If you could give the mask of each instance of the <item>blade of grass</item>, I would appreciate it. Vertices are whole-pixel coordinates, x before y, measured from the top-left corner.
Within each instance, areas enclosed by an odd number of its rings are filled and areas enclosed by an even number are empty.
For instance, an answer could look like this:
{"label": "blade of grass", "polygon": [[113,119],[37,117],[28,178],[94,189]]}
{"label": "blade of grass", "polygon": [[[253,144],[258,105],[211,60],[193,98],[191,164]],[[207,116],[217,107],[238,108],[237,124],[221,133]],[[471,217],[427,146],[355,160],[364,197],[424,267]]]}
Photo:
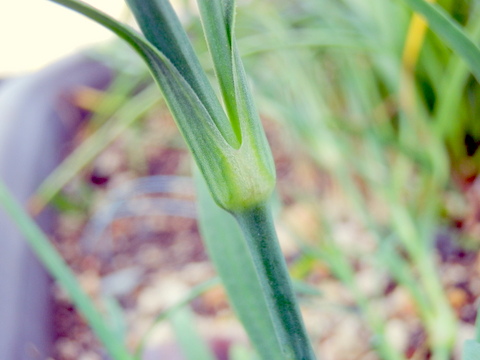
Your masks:
{"label": "blade of grass", "polygon": [[[406,39],[402,58],[402,62],[405,68],[409,70],[409,71],[413,71],[417,63],[417,60],[421,50],[427,28],[427,24],[424,19],[419,16],[418,14],[414,14],[410,22]],[[430,2],[434,2],[437,0],[427,0]]]}
{"label": "blade of grass", "polygon": [[102,302],[103,302],[105,308],[106,316],[106,320],[110,327],[112,332],[116,335],[117,338],[123,342],[127,339],[128,327],[125,315],[123,309],[116,298],[111,296],[105,296]]}
{"label": "blade of grass", "polygon": [[406,3],[416,12],[422,15],[428,22],[431,29],[451,48],[465,61],[479,83],[480,81],[480,49],[468,36],[459,24],[453,20],[451,16],[447,12],[437,5],[429,3],[423,0],[402,0]]}
{"label": "blade of grass", "polygon": [[33,214],[39,213],[49,201],[50,202],[73,177],[86,166],[107,146],[117,138],[132,124],[136,121],[157,102],[159,101],[160,94],[156,86],[152,85],[135,96],[125,104],[113,115],[111,119],[86,140],[71,154],[43,181],[30,201],[29,208]]}
{"label": "blade of grass", "polygon": [[169,318],[178,342],[185,357],[185,360],[213,360],[216,358],[208,346],[197,331],[194,325],[194,317],[188,307],[182,307],[170,313]]}
{"label": "blade of grass", "polygon": [[200,284],[191,289],[189,293],[185,297],[179,301],[174,305],[164,311],[159,315],[155,319],[152,324],[147,331],[142,337],[140,342],[137,347],[135,351],[135,360],[141,360],[142,358],[143,351],[151,333],[152,333],[156,325],[169,318],[170,315],[207,291],[220,283],[219,278],[215,277]]}
{"label": "blade of grass", "polygon": [[[459,112],[463,93],[462,89],[466,86],[469,75],[468,67],[456,56],[451,58],[442,78],[441,85],[439,89],[439,98],[434,109],[435,125],[435,130],[441,138],[454,134],[458,134],[459,128],[463,125],[457,121],[452,121],[457,113]],[[471,35],[472,39],[476,42],[480,41],[480,23],[478,20],[479,10],[473,16],[467,27]]]}
{"label": "blade of grass", "polygon": [[141,84],[146,82],[148,73],[137,74],[139,73],[132,74],[127,72],[122,72],[117,70],[115,73],[114,78],[106,90],[102,93],[102,97],[98,104],[94,104],[93,108],[87,110],[94,111],[89,121],[89,129],[95,130],[105,123],[111,116],[114,113],[126,102],[132,97],[135,90],[138,89]]}
{"label": "blade of grass", "polygon": [[57,251],[50,242],[46,236],[27,214],[9,192],[5,185],[0,180],[0,204],[16,224],[30,246],[45,267],[54,278],[67,293],[75,306],[79,311],[87,320],[92,329],[101,341],[112,358],[116,360],[132,360],[132,357],[122,342],[110,328],[105,323],[102,316],[95,307],[92,301],[81,288],[80,284],[73,273]]}

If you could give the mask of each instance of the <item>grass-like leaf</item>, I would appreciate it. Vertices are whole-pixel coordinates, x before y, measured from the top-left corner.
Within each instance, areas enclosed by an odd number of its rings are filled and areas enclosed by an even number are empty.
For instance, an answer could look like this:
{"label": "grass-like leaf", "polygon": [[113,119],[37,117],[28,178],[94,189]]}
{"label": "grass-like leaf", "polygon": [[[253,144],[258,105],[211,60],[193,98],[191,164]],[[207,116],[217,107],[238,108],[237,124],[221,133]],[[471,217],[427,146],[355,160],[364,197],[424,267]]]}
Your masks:
{"label": "grass-like leaf", "polygon": [[169,319],[175,334],[186,360],[215,360],[215,357],[208,345],[198,332],[192,322],[194,322],[194,317],[191,311],[188,307],[182,307],[173,312],[169,315]]}
{"label": "grass-like leaf", "polygon": [[404,0],[413,10],[419,13],[426,18],[431,29],[451,48],[466,62],[479,83],[480,81],[480,49],[466,34],[460,25],[452,19],[450,15],[439,6],[435,4],[429,3],[423,0]]}
{"label": "grass-like leaf", "polygon": [[213,60],[215,73],[218,79],[224,103],[233,128],[240,140],[241,138],[241,132],[237,109],[235,81],[234,80],[232,55],[233,18],[233,1],[224,2],[217,0],[208,1],[201,0],[199,4],[203,26],[209,50]]}
{"label": "grass-like leaf", "polygon": [[220,131],[228,143],[237,149],[240,144],[237,138],[233,133],[232,130],[216,97],[212,96],[214,92],[196,56],[189,40],[176,15],[169,2],[164,0],[158,1],[129,0],[127,1],[137,20],[146,38],[160,51],[168,58],[177,69],[181,69],[181,74],[197,95]]}
{"label": "grass-like leaf", "polygon": [[130,126],[136,121],[158,101],[160,95],[157,86],[153,85],[143,90],[128,101],[114,113],[112,119],[103,124],[98,130],[76,148],[41,184],[32,198],[29,205],[31,211],[35,214],[40,212],[48,202],[50,202],[65,186],[70,181],[110,144],[122,134]]}
{"label": "grass-like leaf", "polygon": [[132,357],[123,344],[123,339],[117,337],[116,333],[106,326],[106,322],[102,319],[102,315],[98,312],[92,301],[81,288],[80,284],[73,273],[42,231],[22,208],[18,202],[14,199],[4,184],[0,180],[0,204],[16,224],[35,254],[52,276],[69,295],[74,305],[85,318],[112,358],[116,360],[132,360]]}
{"label": "grass-like leaf", "polygon": [[148,341],[150,336],[157,325],[171,317],[173,313],[177,312],[182,308],[186,306],[193,300],[201,295],[205,292],[210,289],[214,286],[219,284],[219,279],[216,277],[203,282],[191,289],[190,289],[189,293],[185,295],[185,297],[177,302],[169,308],[165,310],[155,318],[150,327],[142,337],[135,351],[135,356],[134,360],[142,360],[143,352]]}

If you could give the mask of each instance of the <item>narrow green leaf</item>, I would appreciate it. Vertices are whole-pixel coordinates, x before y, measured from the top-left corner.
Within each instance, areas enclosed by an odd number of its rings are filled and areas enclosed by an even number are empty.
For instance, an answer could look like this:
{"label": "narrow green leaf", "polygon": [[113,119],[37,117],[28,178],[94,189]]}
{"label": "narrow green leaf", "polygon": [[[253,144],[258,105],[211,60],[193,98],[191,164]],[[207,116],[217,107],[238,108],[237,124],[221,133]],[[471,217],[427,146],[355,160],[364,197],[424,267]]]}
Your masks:
{"label": "narrow green leaf", "polygon": [[0,180],[0,204],[16,224],[35,254],[52,276],[69,295],[74,305],[85,318],[112,358],[116,360],[131,360],[132,357],[125,347],[120,338],[109,328],[91,300],[82,289],[74,274],[42,231],[33,221],[22,208],[18,202],[13,198],[4,184]]}
{"label": "narrow green leaf", "polygon": [[157,0],[153,1],[135,0],[127,0],[130,7],[146,38],[160,51],[166,56],[179,71],[190,86],[197,95],[205,107],[220,131],[229,144],[234,148],[238,148],[240,144],[238,134],[234,134],[219,103],[194,51],[188,38],[168,0]]}
{"label": "narrow green leaf", "polygon": [[252,260],[240,229],[232,215],[217,206],[213,200],[202,177],[197,170],[196,179],[199,220],[200,230],[210,258],[221,278],[226,290],[233,308],[244,326],[253,344],[264,360],[276,359],[283,359],[281,346],[275,334],[275,330],[269,312],[268,307],[263,297],[262,289],[253,264]]}
{"label": "narrow green leaf", "polygon": [[[456,56],[454,56],[450,61],[441,78],[440,86],[438,90],[438,100],[434,109],[435,125],[435,130],[439,133],[442,138],[458,134],[461,128],[465,125],[458,121],[452,121],[461,110],[460,107],[464,92],[463,91],[469,78],[468,66]],[[477,11],[472,19],[469,23],[467,30],[470,30],[470,35],[477,44],[480,40],[480,21],[478,21],[479,11]]]}
{"label": "narrow green leaf", "polygon": [[424,0],[403,0],[415,11],[424,16],[428,22],[431,29],[451,48],[466,62],[470,69],[480,83],[480,49],[467,35],[460,25],[452,19],[448,13],[436,4],[429,3]]}
{"label": "narrow green leaf", "polygon": [[136,121],[150,108],[159,101],[160,94],[157,86],[153,85],[143,90],[133,97],[112,115],[112,118],[103,125],[93,134],[76,148],[40,185],[30,204],[30,208],[36,213],[40,212],[43,207],[56,196],[69,181],[83,169],[104,149],[116,139],[130,126]]}
{"label": "narrow green leaf", "polygon": [[[242,137],[237,110],[236,99],[236,92],[233,71],[232,56],[233,14],[229,14],[229,19],[230,23],[227,22],[223,0],[199,0],[198,2],[201,13],[202,24],[209,49],[209,53],[211,54],[213,61],[215,73],[218,79],[223,99],[229,119],[240,142]],[[229,9],[233,9],[234,1],[228,1],[230,5]]]}
{"label": "narrow green leaf", "polygon": [[267,167],[266,171],[270,173],[271,181],[275,182],[275,171],[271,152],[248,85],[248,81],[238,49],[234,35],[234,20],[235,0],[226,1],[216,0],[198,0],[204,29],[213,60],[215,71],[221,86],[223,99],[227,108],[228,115],[235,132],[240,134],[242,147],[254,150],[253,159],[259,159],[260,168]]}
{"label": "narrow green leaf", "polygon": [[135,351],[135,360],[141,360],[143,357],[143,352],[146,344],[150,336],[157,325],[163,321],[167,319],[175,312],[184,307],[189,303],[210,289],[214,286],[220,284],[219,278],[216,277],[203,282],[191,289],[187,295],[169,308],[164,311],[155,318],[151,325],[143,336],[141,337],[140,342]]}
{"label": "narrow green leaf", "polygon": [[[258,161],[258,169],[265,171],[260,178],[269,180],[273,185],[275,181],[275,171],[271,152],[248,86],[248,82],[234,37],[234,22],[235,0],[222,1],[218,0],[211,1],[199,0],[203,26],[213,60],[215,70],[220,82],[223,97],[229,117],[235,132],[240,133],[243,149],[251,149],[252,153],[247,156]],[[226,208],[231,211],[237,211],[238,209]],[[267,196],[262,200],[267,201]]]}
{"label": "narrow green leaf", "polygon": [[[235,18],[236,2],[235,0],[225,0],[227,1],[223,1],[224,10],[225,22],[228,35],[229,39],[233,39],[234,35]],[[229,45],[232,46],[232,44]]]}
{"label": "narrow green leaf", "polygon": [[128,325],[126,319],[123,309],[116,298],[111,296],[106,296],[103,301],[106,313],[106,319],[109,326],[112,330],[111,331],[115,334],[119,341],[125,342],[127,338],[128,329]]}
{"label": "narrow green leaf", "polygon": [[214,360],[215,358],[208,346],[197,331],[194,325],[194,318],[190,310],[186,307],[182,307],[171,313],[169,319],[179,344],[186,360]]}

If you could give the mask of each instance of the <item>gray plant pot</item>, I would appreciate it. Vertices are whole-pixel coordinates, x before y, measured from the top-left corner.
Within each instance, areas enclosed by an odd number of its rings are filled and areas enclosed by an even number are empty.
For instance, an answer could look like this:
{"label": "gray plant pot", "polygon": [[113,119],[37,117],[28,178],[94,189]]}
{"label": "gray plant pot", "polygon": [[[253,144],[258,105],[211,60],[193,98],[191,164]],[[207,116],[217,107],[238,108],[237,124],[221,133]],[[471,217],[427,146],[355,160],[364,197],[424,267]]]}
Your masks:
{"label": "gray plant pot", "polygon": [[[110,82],[111,74],[106,67],[84,55],[77,55],[59,62],[33,74],[0,83],[0,177],[18,200],[25,204],[41,182],[55,167],[60,161],[66,145],[83,115],[67,99],[72,90],[79,86],[102,88]],[[50,353],[53,336],[50,289],[50,278],[31,252],[11,220],[0,209],[0,359],[17,360],[46,359]],[[42,228],[48,231],[53,223],[53,212],[46,211],[37,219]]]}

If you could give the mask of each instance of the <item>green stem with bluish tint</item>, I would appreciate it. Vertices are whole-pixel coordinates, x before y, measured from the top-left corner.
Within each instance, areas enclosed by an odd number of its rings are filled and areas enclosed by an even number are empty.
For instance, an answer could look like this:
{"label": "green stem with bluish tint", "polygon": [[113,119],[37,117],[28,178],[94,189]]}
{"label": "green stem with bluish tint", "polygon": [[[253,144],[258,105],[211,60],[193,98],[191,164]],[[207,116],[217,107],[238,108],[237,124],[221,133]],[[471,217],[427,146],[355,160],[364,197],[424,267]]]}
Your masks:
{"label": "green stem with bluish tint", "polygon": [[285,260],[279,245],[270,209],[267,203],[261,203],[257,206],[233,213],[242,230],[254,263],[258,277],[264,291],[264,295],[280,342],[284,348],[285,359],[300,360],[316,359],[308,337],[292,287],[290,278]]}

